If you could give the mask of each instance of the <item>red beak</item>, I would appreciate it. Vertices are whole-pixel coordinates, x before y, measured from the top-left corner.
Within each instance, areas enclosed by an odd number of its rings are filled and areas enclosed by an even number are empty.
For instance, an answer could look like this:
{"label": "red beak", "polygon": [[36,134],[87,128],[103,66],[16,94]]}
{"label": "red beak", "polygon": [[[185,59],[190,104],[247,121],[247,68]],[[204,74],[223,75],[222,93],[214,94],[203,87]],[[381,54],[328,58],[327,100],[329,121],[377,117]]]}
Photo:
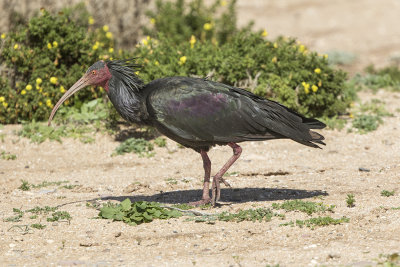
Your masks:
{"label": "red beak", "polygon": [[51,122],[56,112],[63,102],[65,101],[75,93],[83,88],[84,88],[89,85],[90,85],[89,80],[89,75],[86,74],[76,82],[60,99],[56,104],[53,109],[49,118],[48,122],[48,126],[52,125],[51,124]]}

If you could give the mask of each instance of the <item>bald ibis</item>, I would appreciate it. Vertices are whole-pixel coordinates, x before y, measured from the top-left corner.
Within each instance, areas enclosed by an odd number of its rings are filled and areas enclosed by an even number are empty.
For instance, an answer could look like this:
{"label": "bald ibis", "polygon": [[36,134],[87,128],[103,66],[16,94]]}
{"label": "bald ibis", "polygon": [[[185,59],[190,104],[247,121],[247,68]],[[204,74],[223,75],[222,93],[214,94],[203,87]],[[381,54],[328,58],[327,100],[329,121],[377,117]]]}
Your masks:
{"label": "bald ibis", "polygon": [[[220,197],[220,183],[230,186],[223,176],[228,169],[240,156],[242,149],[237,143],[245,141],[257,141],[275,139],[291,139],[297,142],[310,147],[319,148],[318,144],[324,144],[324,137],[310,129],[324,129],[325,124],[315,119],[307,118],[276,102],[259,97],[248,91],[242,89],[205,79],[185,77],[170,77],[158,79],[146,84],[134,73],[138,67],[132,60],[112,60],[110,61],[99,61],[93,64],[87,71],[62,97],[54,107],[48,121],[49,125],[57,110],[64,101],[81,89],[89,85],[102,86],[106,91],[111,102],[122,117],[129,122],[152,126],[164,135],[186,147],[191,148],[201,155],[205,172],[202,197],[200,201],[190,203],[196,205],[210,203],[214,205]],[[211,162],[207,154],[210,148],[216,145],[229,145],[233,150],[233,155],[215,175],[212,182],[212,196],[210,199],[209,190],[211,167]]]}

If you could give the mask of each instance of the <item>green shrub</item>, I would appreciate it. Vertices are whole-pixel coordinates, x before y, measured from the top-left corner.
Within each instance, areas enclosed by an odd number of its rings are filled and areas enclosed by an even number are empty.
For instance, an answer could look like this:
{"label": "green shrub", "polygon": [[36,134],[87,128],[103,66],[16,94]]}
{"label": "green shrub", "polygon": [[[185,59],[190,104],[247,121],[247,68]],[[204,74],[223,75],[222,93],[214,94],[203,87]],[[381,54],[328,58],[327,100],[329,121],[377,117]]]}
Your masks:
{"label": "green shrub", "polygon": [[[172,42],[177,43],[182,43],[188,41],[193,36],[197,39],[202,41],[209,40],[215,43],[223,44],[230,40],[238,30],[236,24],[236,9],[235,11],[236,0],[228,1],[215,0],[211,6],[206,6],[203,0],[196,0],[192,1],[178,0],[174,2],[158,0],[156,2],[156,11],[147,11],[147,15],[150,19],[151,27],[144,27],[144,34],[154,38],[161,34]],[[251,24],[249,24],[248,29]]]}
{"label": "green shrub", "polygon": [[[101,29],[93,29],[89,24],[89,15],[82,4],[72,9],[66,9],[56,15],[51,14],[43,9],[38,16],[33,17],[29,22],[15,27],[15,31],[2,35],[0,45],[4,47],[0,55],[0,61],[7,67],[8,75],[0,78],[1,91],[0,96],[0,123],[13,123],[31,119],[42,120],[47,118],[54,104],[69,87],[78,80],[90,65],[99,58],[108,58],[113,56],[113,39],[106,26]],[[98,97],[97,91],[93,88],[89,90],[84,90],[66,103],[66,105],[79,104],[85,100]]]}
{"label": "green shrub", "polygon": [[[252,32],[251,25],[240,30],[236,25],[235,1],[216,0],[209,8],[200,0],[191,1],[188,5],[185,0],[167,1],[157,0],[156,11],[147,13],[153,25],[143,30],[148,35],[134,51],[119,51],[118,58],[140,57],[139,63],[144,66],[138,75],[146,82],[166,76],[186,76],[209,77],[210,79],[247,89],[260,96],[274,99],[289,107],[309,116],[320,117],[332,116],[343,113],[355,97],[354,92],[345,82],[347,73],[332,68],[328,62],[327,57],[308,51],[306,47],[293,39],[279,38],[274,41],[266,40],[267,31]],[[3,48],[0,58],[8,70],[8,74],[0,78],[0,123],[12,123],[26,121],[47,119],[53,105],[70,86],[78,80],[90,65],[100,58],[115,58],[112,35],[106,26],[101,29],[94,29],[90,24],[91,20],[83,5],[52,15],[43,9],[38,16],[32,18],[29,22],[16,27],[0,41]],[[83,102],[99,97],[98,90],[91,88],[80,92],[64,103],[67,107],[73,105],[79,110]],[[107,116],[115,116],[114,111]]]}
{"label": "green shrub", "polygon": [[167,76],[192,76],[205,77],[212,73],[211,79],[245,88],[260,96],[274,99],[304,114],[312,116],[333,116],[339,113],[343,113],[355,97],[354,92],[345,86],[346,73],[336,70],[329,66],[326,57],[308,51],[304,45],[299,44],[293,39],[280,38],[274,42],[265,40],[261,32],[253,33],[243,31],[233,36],[230,42],[221,45],[215,44],[211,41],[196,41],[193,46],[189,37],[184,43],[175,43],[169,39],[159,34],[159,39],[149,38],[135,50],[135,55],[140,58],[143,68],[139,75],[147,82],[159,78]]}

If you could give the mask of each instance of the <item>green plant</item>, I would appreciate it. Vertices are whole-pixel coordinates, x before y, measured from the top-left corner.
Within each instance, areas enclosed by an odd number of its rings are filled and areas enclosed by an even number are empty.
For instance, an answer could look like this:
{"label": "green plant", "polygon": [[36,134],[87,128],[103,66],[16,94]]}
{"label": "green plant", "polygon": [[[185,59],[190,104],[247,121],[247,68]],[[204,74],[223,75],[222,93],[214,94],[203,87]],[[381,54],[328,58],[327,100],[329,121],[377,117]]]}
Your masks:
{"label": "green plant", "polygon": [[377,266],[388,267],[399,267],[400,265],[400,257],[399,253],[393,253],[391,254],[381,254],[379,255],[379,259],[377,265]]}
{"label": "green plant", "polygon": [[385,109],[384,103],[382,100],[376,99],[372,99],[371,101],[364,103],[361,104],[359,108],[360,113],[374,114],[380,117],[389,116],[393,116],[393,114],[392,114]]}
{"label": "green plant", "polygon": [[329,51],[328,53],[327,51],[328,59],[329,63],[335,65],[349,65],[353,63],[356,59],[357,58],[356,55],[350,52],[344,51]]}
{"label": "green plant", "polygon": [[358,89],[371,89],[375,92],[380,89],[400,90],[400,69],[396,66],[389,66],[379,70],[377,70],[372,64],[365,69],[366,73],[365,75],[358,74],[353,77],[351,81]]}
{"label": "green plant", "polygon": [[70,214],[68,212],[64,211],[57,211],[51,214],[52,217],[48,217],[47,220],[49,222],[53,222],[61,220],[67,220],[69,222],[72,218]]}
{"label": "green plant", "polygon": [[47,227],[45,226],[47,225],[45,225],[38,223],[34,223],[36,224],[31,224],[30,227],[33,228],[41,230]]}
{"label": "green plant", "polygon": [[263,221],[270,222],[273,216],[277,216],[277,214],[272,212],[270,209],[260,208],[256,209],[252,209],[242,210],[236,213],[223,212],[217,216],[218,220],[223,221],[232,221],[236,222],[249,221],[255,222],[256,221],[262,222]]}
{"label": "green plant", "polygon": [[104,205],[100,210],[99,217],[105,219],[112,219],[116,221],[122,221],[131,225],[137,225],[143,223],[147,223],[152,221],[155,219],[163,219],[176,218],[182,216],[182,213],[176,210],[172,210],[166,209],[161,207],[159,203],[153,202],[140,201],[132,203],[129,199],[126,199],[119,204],[115,204],[109,203]]}
{"label": "green plant", "polygon": [[352,126],[357,129],[359,133],[365,133],[376,130],[381,123],[383,123],[383,122],[380,116],[374,115],[361,114],[356,116],[355,115],[353,122],[352,121]]}
{"label": "green plant", "polygon": [[22,183],[19,188],[20,189],[23,191],[29,191],[30,189],[30,184],[25,180],[21,180]]}
{"label": "green plant", "polygon": [[340,118],[340,117],[336,115],[332,117],[325,117],[319,118],[319,119],[328,126],[326,127],[333,130],[334,129],[342,130],[345,126],[346,124],[346,120],[344,118]]}
{"label": "green plant", "polygon": [[152,154],[151,152],[154,148],[153,144],[150,142],[142,138],[137,138],[139,139],[133,138],[129,138],[120,144],[115,150],[112,154],[112,156],[121,155],[123,154],[132,152],[139,155],[140,156],[145,156],[149,157],[153,156],[153,152]]}
{"label": "green plant", "polygon": [[17,215],[9,217],[8,217],[2,220],[5,222],[17,222],[21,221],[22,216],[23,218],[24,212],[22,210],[15,208],[13,208],[13,212]]}
{"label": "green plant", "polygon": [[[229,1],[229,3],[219,0],[213,1],[210,6],[205,5],[203,0],[186,1],[184,0],[168,1],[156,0],[156,7],[154,11],[148,11],[147,15],[150,19],[151,27],[143,27],[144,34],[154,38],[161,34],[175,43],[181,43],[193,37],[199,40],[209,40],[215,43],[223,44],[230,40],[234,34],[238,31],[236,24],[236,0]],[[249,29],[251,24],[245,28]]]}
{"label": "green plant", "polygon": [[394,196],[395,192],[396,191],[392,190],[394,191],[382,190],[380,194],[382,195],[380,196],[385,196],[387,197]]}
{"label": "green plant", "polygon": [[[0,86],[2,90],[0,94],[0,123],[12,123],[35,119],[42,120],[47,118],[56,100],[76,81],[97,58],[107,59],[114,56],[112,34],[108,32],[108,26],[101,29],[94,29],[88,22],[89,15],[83,3],[73,8],[64,9],[55,16],[43,9],[38,16],[34,16],[26,23],[18,23],[12,32],[8,33],[5,39],[0,39],[2,50],[0,56],[0,60],[9,71],[9,76],[0,77]],[[80,92],[80,94],[68,100],[65,104],[70,105],[74,104],[79,107],[84,100],[98,97],[99,91],[93,89]]]}
{"label": "green plant", "polygon": [[134,54],[141,59],[143,67],[139,75],[146,82],[166,76],[190,76],[203,77],[210,76],[210,79],[245,88],[260,96],[274,99],[289,107],[307,115],[316,117],[332,116],[343,113],[355,97],[355,92],[345,84],[346,75],[343,71],[332,69],[324,57],[312,52],[308,52],[304,45],[300,45],[293,39],[280,38],[273,42],[264,39],[261,33],[240,32],[232,36],[231,41],[220,45],[214,44],[210,41],[196,41],[192,47],[189,39],[182,43],[176,43],[161,35],[157,39],[150,39],[135,50]]}
{"label": "green plant", "polygon": [[31,184],[28,182],[24,180],[21,180],[22,183],[19,188],[20,189],[24,191],[28,191],[32,188],[40,188],[52,186],[58,186],[64,183],[69,183],[69,181],[55,181],[51,182],[47,181],[44,181],[39,184]]}
{"label": "green plant", "polygon": [[0,158],[4,160],[14,160],[16,159],[16,155],[14,154],[9,153],[11,152],[7,152],[3,150],[0,153]]}
{"label": "green plant", "polygon": [[154,142],[158,147],[165,147],[166,145],[166,139],[162,137],[159,137],[155,139]]}
{"label": "green plant", "polygon": [[56,207],[52,207],[48,206],[42,207],[37,206],[33,208],[26,211],[27,212],[34,214],[47,214],[51,212],[55,212],[58,208]]}
{"label": "green plant", "polygon": [[346,203],[347,203],[347,207],[354,207],[355,205],[355,199],[354,194],[347,194]]}
{"label": "green plant", "polygon": [[335,207],[335,205],[326,205],[322,203],[318,203],[309,201],[295,200],[288,200],[290,201],[286,201],[281,204],[277,203],[273,203],[272,206],[273,209],[283,209],[287,211],[300,211],[306,213],[310,215],[317,212],[325,212],[327,211],[332,212]]}
{"label": "green plant", "polygon": [[171,185],[175,185],[179,182],[174,178],[167,178],[166,180],[165,178],[166,183]]}
{"label": "green plant", "polygon": [[[305,220],[296,220],[295,224],[301,228],[305,226],[311,228],[311,229],[315,229],[315,227],[326,226],[331,225],[335,225],[345,223],[349,223],[350,219],[346,217],[338,218],[340,219],[335,219],[329,216],[325,217],[318,217],[312,218]],[[290,222],[279,225],[281,226],[294,226],[294,222],[290,221]]]}

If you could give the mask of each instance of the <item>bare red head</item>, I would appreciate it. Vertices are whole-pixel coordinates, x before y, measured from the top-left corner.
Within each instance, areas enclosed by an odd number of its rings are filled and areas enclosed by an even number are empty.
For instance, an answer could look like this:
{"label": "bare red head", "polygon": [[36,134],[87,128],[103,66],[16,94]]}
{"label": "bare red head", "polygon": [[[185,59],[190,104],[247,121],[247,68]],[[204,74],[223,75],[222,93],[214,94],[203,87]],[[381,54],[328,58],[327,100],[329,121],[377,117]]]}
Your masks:
{"label": "bare red head", "polygon": [[102,60],[93,64],[87,71],[82,78],[77,81],[61,98],[54,107],[52,111],[48,121],[48,125],[50,125],[53,118],[56,112],[63,102],[65,101],[75,93],[80,90],[90,85],[98,85],[104,87],[108,92],[108,82],[112,76],[106,63]]}

